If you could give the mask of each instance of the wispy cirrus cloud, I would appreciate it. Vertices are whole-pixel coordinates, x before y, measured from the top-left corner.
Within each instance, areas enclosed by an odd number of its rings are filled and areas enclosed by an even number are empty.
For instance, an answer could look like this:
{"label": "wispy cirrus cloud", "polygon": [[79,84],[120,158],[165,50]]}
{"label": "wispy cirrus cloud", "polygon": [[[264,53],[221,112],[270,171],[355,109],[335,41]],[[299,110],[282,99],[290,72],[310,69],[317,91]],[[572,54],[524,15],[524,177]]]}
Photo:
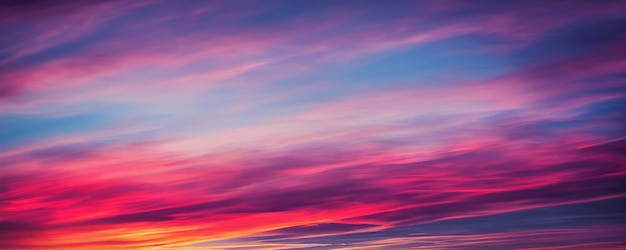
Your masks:
{"label": "wispy cirrus cloud", "polygon": [[624,213],[613,208],[624,204],[624,110],[626,95],[624,83],[623,12],[626,6],[619,2],[472,2],[468,1],[416,2],[349,1],[341,3],[307,2],[143,1],[132,3],[113,1],[8,4],[3,5],[0,31],[9,38],[0,40],[0,200],[0,249],[158,249],[469,249],[486,248],[521,249],[609,249],[623,247]]}

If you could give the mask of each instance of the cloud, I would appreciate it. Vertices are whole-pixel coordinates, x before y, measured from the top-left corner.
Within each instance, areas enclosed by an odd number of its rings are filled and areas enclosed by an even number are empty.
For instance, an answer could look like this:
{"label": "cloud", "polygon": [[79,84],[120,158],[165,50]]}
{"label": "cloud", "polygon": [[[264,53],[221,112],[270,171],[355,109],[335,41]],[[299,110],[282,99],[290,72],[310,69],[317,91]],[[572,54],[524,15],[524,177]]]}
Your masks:
{"label": "cloud", "polygon": [[606,248],[622,246],[623,213],[612,208],[622,203],[626,194],[624,155],[624,62],[621,16],[626,6],[619,2],[503,2],[499,1],[383,2],[375,1],[334,3],[322,2],[196,2],[144,1],[128,3],[118,1],[50,4],[38,1],[3,3],[9,13],[0,18],[0,31],[8,36],[0,39],[0,215],[0,248],[47,249],[70,248],[113,249],[365,249],[582,248]]}

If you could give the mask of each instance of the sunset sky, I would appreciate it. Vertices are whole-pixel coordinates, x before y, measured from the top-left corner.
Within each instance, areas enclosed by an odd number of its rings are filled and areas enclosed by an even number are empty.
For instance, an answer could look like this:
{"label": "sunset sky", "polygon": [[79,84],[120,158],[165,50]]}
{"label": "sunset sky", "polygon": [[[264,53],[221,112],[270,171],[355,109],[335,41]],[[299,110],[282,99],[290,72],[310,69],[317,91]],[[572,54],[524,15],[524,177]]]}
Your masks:
{"label": "sunset sky", "polygon": [[0,3],[0,249],[84,249],[93,250],[156,249],[342,249],[626,249],[626,1],[495,1],[271,0],[13,1]]}

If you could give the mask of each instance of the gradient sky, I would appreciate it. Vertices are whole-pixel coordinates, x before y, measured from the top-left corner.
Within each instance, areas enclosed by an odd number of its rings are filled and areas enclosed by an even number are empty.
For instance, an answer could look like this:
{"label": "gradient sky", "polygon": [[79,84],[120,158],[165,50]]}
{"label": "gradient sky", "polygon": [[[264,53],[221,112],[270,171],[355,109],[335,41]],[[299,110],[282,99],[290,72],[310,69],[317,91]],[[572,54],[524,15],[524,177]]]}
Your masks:
{"label": "gradient sky", "polygon": [[0,8],[0,249],[497,249],[626,249],[626,1],[381,1],[238,0],[234,1],[151,0],[143,1],[3,1]]}

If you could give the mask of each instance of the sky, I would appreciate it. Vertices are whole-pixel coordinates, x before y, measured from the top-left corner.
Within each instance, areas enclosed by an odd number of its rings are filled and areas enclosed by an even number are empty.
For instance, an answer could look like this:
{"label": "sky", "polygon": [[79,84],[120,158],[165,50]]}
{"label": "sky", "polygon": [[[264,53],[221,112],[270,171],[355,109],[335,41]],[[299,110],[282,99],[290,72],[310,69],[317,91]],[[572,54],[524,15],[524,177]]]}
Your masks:
{"label": "sky", "polygon": [[561,249],[626,249],[626,91],[626,1],[501,1],[469,0],[411,1],[209,0],[61,1],[3,1],[0,6],[0,249],[186,249]]}

